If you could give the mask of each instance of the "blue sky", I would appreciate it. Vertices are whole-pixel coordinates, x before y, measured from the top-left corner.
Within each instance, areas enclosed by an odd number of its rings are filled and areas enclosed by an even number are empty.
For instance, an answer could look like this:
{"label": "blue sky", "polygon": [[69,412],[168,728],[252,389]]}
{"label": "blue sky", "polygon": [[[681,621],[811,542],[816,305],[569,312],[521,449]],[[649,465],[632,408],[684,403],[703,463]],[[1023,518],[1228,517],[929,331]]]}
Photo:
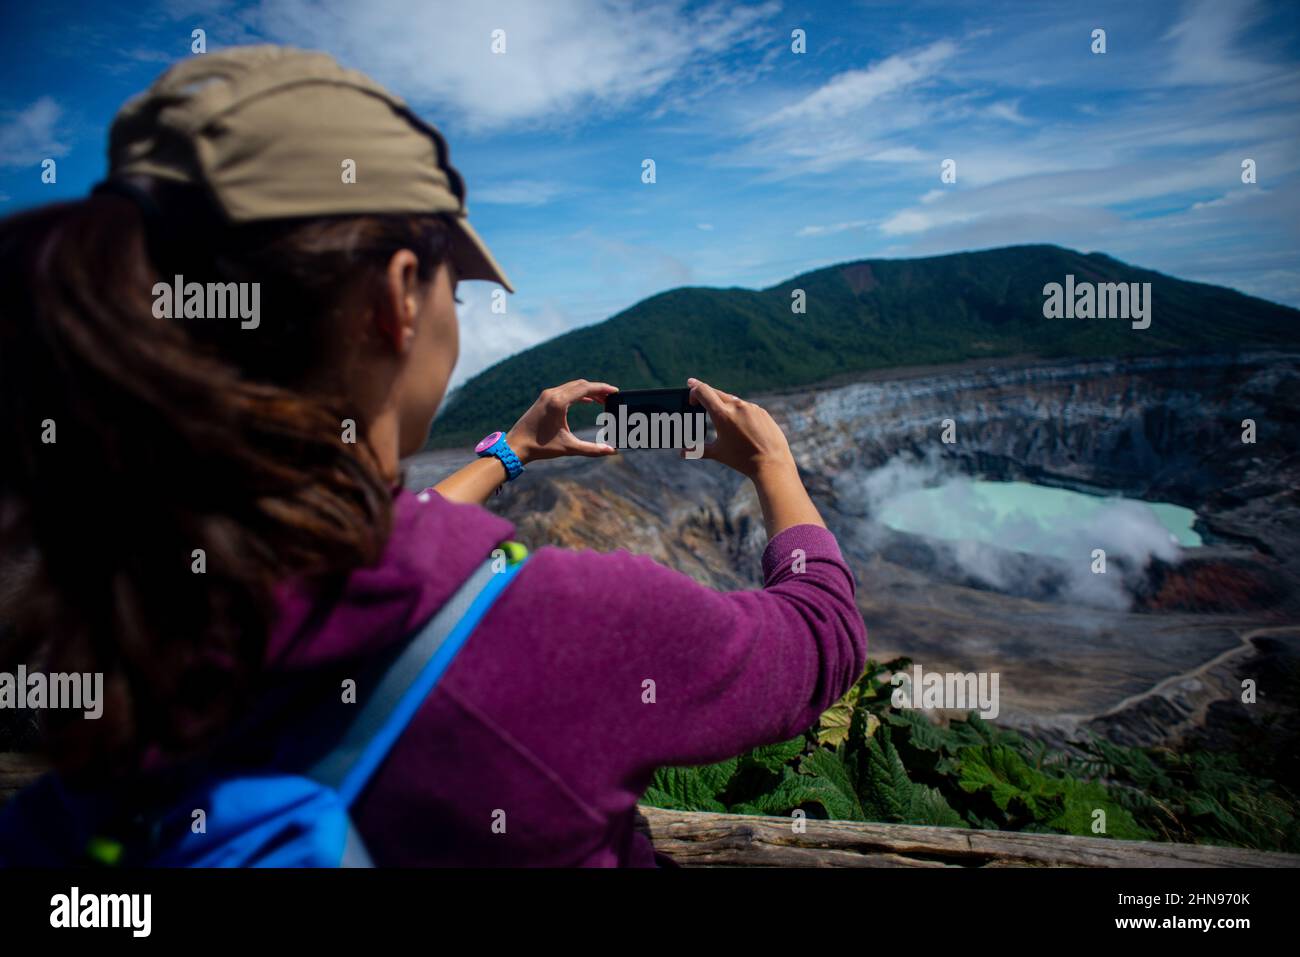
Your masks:
{"label": "blue sky", "polygon": [[[606,0],[352,0],[166,0],[159,2],[6,4],[0,18],[0,213],[82,194],[104,173],[107,125],[121,103],[190,50],[191,29],[205,29],[209,50],[254,41],[324,49],[389,86],[443,130],[469,187],[471,217],[518,288],[505,317],[488,312],[488,284],[463,284],[461,380],[492,362],[570,328],[599,321],[654,293],[680,285],[765,286],[811,268],[867,257],[906,257],[1027,242],[1054,242],[1300,306],[1300,2],[930,2],[610,2]],[[58,162],[58,183],[41,184],[39,163],[49,156]],[[1258,183],[1240,182],[1244,158],[1256,160]],[[1106,53],[1091,53],[1093,29],[1106,30]],[[640,181],[645,158],[655,159],[657,183]],[[806,31],[807,53],[791,52],[794,29]],[[955,159],[957,182],[941,183],[940,166]],[[490,51],[495,29],[505,30],[506,53]]]}

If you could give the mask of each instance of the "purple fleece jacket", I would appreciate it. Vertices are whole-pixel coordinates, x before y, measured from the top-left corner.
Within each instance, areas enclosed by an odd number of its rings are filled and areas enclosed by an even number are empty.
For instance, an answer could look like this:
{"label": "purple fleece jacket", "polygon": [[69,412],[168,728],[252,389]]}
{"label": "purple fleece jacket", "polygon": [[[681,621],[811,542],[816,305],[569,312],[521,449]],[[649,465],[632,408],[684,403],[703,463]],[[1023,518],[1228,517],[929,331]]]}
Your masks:
{"label": "purple fleece jacket", "polygon": [[[854,581],[833,536],[820,526],[800,525],[779,533],[764,550],[762,590],[719,593],[644,556],[545,547],[533,554],[465,644],[354,808],[354,819],[377,864],[392,866],[655,866],[651,843],[633,829],[635,806],[658,766],[711,763],[803,732],[861,675],[866,663],[866,630],[854,599]],[[437,610],[495,547],[514,533],[512,524],[480,507],[451,503],[432,490],[416,494],[395,491],[394,530],[381,563],[352,573],[340,600],[324,608],[303,588],[285,585],[268,652],[268,665],[284,672],[361,661],[410,635]],[[800,548],[807,568],[794,570]]]}

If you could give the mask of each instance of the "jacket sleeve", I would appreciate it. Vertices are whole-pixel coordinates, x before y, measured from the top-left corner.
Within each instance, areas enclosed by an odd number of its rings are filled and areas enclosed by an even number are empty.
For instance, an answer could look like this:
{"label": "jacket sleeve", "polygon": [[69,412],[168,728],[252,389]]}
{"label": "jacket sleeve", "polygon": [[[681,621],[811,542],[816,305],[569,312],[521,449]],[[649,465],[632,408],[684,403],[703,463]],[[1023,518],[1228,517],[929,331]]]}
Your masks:
{"label": "jacket sleeve", "polygon": [[[782,741],[804,731],[860,677],[866,665],[867,631],[855,601],[855,583],[832,534],[820,526],[802,525],[787,529],[771,539],[762,557],[763,589],[729,592],[716,591],[649,558],[622,551],[612,553],[543,551],[553,557],[546,575],[552,599],[580,583],[591,612],[582,631],[582,660],[563,668],[566,694],[579,694],[591,753],[603,753],[618,763],[630,782],[663,765],[708,763],[736,755],[752,747]],[[554,607],[547,616],[552,622],[563,613]]]}

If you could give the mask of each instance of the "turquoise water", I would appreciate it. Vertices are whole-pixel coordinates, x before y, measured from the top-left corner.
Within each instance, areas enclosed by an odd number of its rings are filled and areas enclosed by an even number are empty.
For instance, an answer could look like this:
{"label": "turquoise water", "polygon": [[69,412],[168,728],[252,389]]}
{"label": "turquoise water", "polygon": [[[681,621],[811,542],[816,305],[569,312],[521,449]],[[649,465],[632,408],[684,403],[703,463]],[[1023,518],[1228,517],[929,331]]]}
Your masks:
{"label": "turquoise water", "polygon": [[995,482],[961,479],[930,488],[915,489],[892,496],[881,505],[878,514],[883,523],[895,530],[956,541],[973,541],[1029,553],[1068,556],[1078,554],[1078,547],[1093,544],[1147,554],[1164,555],[1203,544],[1201,538],[1192,528],[1196,515],[1191,509],[1166,503],[1152,503],[1115,496],[1105,497],[1022,482]]}

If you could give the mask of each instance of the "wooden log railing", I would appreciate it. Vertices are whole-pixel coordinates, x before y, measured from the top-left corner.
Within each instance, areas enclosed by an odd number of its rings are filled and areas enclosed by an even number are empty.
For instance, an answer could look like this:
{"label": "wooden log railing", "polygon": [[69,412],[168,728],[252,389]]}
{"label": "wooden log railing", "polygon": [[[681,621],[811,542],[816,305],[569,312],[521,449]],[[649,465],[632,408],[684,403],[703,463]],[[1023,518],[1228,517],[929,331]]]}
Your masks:
{"label": "wooden log railing", "polygon": [[[1201,845],[1142,842],[1059,835],[806,819],[798,832],[791,818],[671,811],[641,805],[637,826],[649,835],[657,850],[684,866],[791,867],[1007,867],[1032,866],[1111,867],[1300,867],[1300,855]],[[44,762],[32,755],[0,751],[0,805],[44,771]]]}
{"label": "wooden log railing", "polygon": [[673,811],[641,806],[639,827],[650,837],[657,850],[684,866],[797,867],[1011,867],[1053,866],[1076,867],[1300,867],[1300,855],[1257,851],[1238,848],[1033,833],[806,819],[797,833],[792,818]]}
{"label": "wooden log railing", "polygon": [[0,807],[16,792],[38,777],[45,769],[45,762],[38,757],[20,752],[0,751]]}

